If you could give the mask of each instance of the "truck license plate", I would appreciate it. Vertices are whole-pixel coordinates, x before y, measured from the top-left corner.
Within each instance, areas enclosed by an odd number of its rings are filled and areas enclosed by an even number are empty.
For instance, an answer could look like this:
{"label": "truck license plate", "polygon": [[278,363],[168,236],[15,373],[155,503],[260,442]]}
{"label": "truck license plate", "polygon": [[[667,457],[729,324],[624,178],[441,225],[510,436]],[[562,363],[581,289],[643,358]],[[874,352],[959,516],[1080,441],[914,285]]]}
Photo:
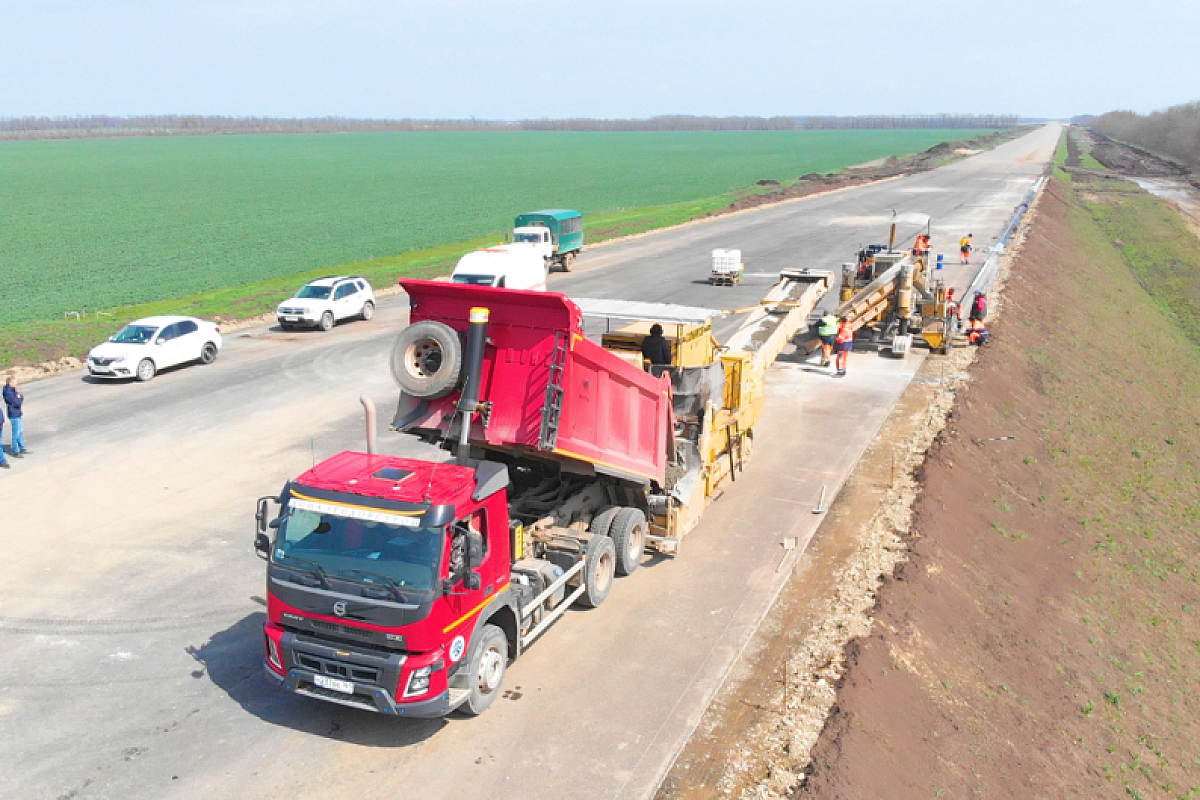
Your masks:
{"label": "truck license plate", "polygon": [[320,687],[348,694],[353,694],[354,688],[354,684],[349,681],[345,681],[322,675],[315,675],[313,679],[315,684]]}

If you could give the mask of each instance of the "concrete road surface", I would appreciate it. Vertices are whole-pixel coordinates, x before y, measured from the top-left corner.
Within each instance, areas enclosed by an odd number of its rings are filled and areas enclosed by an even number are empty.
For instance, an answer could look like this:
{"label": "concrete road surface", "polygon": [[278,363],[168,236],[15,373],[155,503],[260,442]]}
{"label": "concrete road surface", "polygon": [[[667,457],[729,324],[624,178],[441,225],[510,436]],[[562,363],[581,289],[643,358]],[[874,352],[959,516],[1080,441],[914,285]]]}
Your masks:
{"label": "concrete road surface", "polygon": [[[251,550],[253,502],[318,460],[346,448],[361,448],[360,392],[388,409],[396,396],[385,362],[392,334],[405,324],[404,302],[383,303],[374,321],[349,323],[328,334],[256,329],[233,334],[216,364],[168,371],[148,384],[98,384],[72,373],[26,386],[27,441],[34,453],[0,474],[0,644],[6,657],[0,663],[0,796],[17,798],[308,797],[644,797],[652,792],[789,572],[782,540],[809,541],[820,519],[810,512],[823,485],[836,492],[911,377],[921,356],[898,361],[859,349],[845,379],[788,356],[769,374],[769,397],[749,467],[712,508],[675,559],[655,559],[617,584],[603,608],[570,613],[509,670],[506,695],[481,718],[420,722],[393,719],[284,694],[261,676],[264,570]],[[757,302],[783,266],[836,268],[862,244],[884,239],[894,211],[901,212],[900,238],[910,241],[921,226],[908,214],[931,214],[935,248],[955,263],[958,236],[973,231],[977,245],[988,246],[1053,153],[1060,129],[1052,124],[995,150],[929,173],[730,216],[594,250],[579,260],[577,272],[553,277],[552,288],[577,296],[653,300],[730,308]],[[705,281],[713,247],[741,247],[749,274],[740,288],[714,288]],[[432,454],[425,447],[385,432],[380,441],[385,453]],[[947,267],[947,279],[962,290],[982,257],[971,268]]]}

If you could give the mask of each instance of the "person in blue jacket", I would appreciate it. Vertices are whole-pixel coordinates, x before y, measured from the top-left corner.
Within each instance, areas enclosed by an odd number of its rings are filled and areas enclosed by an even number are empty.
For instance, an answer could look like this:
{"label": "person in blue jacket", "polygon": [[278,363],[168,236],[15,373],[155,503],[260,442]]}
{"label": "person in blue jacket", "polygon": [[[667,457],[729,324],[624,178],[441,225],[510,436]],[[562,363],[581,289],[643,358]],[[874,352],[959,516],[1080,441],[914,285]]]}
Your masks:
{"label": "person in blue jacket", "polygon": [[24,444],[23,417],[23,408],[24,396],[17,388],[17,381],[15,377],[10,375],[6,380],[6,384],[2,392],[3,399],[7,408],[7,412],[11,426],[11,450],[14,457],[23,457],[28,451]]}
{"label": "person in blue jacket", "polygon": [[[11,468],[5,457],[2,445],[0,445],[0,469],[9,469]],[[5,418],[4,412],[0,411],[0,440],[2,440],[4,422]]]}

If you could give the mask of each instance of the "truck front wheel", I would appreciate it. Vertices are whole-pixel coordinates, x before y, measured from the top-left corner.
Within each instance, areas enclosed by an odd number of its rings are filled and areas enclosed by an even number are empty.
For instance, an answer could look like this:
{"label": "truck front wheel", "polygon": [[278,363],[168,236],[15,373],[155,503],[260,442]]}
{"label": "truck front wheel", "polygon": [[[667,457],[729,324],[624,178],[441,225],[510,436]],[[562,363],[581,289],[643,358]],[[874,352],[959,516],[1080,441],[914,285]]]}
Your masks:
{"label": "truck front wheel", "polygon": [[597,607],[604,602],[610,592],[616,572],[616,551],[612,538],[594,535],[589,540],[585,549],[585,557],[586,563],[583,569],[583,579],[585,590],[579,600],[582,605],[589,607]]}
{"label": "truck front wheel", "polygon": [[506,670],[508,658],[508,645],[506,637],[502,630],[495,625],[487,624],[481,630],[479,643],[469,666],[470,684],[470,694],[461,707],[462,711],[471,716],[476,716],[482,713],[494,702],[499,693]]}

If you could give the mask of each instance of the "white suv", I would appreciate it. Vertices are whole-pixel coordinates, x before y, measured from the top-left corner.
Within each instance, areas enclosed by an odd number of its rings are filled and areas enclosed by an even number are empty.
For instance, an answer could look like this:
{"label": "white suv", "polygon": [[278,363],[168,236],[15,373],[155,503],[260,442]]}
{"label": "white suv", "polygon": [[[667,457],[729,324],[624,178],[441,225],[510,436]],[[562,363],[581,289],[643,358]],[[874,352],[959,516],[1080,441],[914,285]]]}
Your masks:
{"label": "white suv", "polygon": [[372,288],[364,278],[354,276],[323,277],[310,282],[300,289],[295,296],[281,303],[277,308],[276,314],[280,327],[286,331],[298,327],[317,327],[325,331],[331,330],[338,321],[356,317],[368,320],[374,315],[375,299]]}

